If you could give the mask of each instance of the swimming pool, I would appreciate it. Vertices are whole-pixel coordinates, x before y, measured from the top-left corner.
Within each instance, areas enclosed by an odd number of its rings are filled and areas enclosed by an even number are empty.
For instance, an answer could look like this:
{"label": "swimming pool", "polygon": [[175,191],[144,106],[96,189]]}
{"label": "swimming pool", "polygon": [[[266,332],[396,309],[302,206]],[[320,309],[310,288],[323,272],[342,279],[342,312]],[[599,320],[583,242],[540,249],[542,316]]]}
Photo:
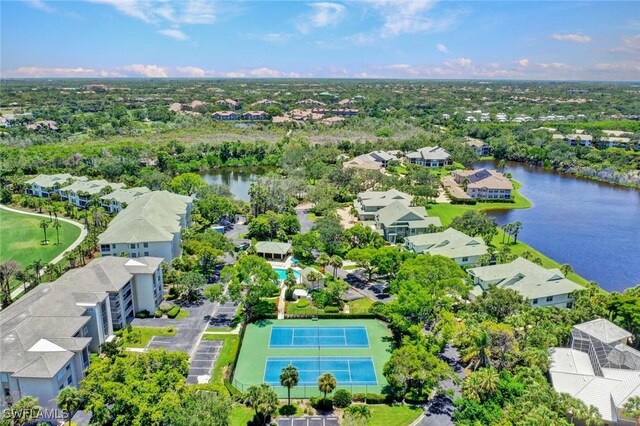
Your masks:
{"label": "swimming pool", "polygon": [[[286,278],[286,269],[280,268],[273,268],[276,272],[277,273],[280,280],[285,280]],[[295,270],[293,271],[296,281],[299,281],[300,273],[297,271]]]}

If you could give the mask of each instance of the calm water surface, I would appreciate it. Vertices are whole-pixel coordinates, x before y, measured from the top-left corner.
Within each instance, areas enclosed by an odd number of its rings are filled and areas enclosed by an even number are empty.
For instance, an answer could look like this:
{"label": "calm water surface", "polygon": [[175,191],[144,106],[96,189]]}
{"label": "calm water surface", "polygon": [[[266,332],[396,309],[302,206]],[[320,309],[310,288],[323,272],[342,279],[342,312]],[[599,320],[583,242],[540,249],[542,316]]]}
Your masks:
{"label": "calm water surface", "polygon": [[249,192],[251,184],[257,180],[261,176],[268,172],[268,168],[226,168],[213,170],[208,172],[200,174],[206,182],[210,184],[215,184],[228,186],[232,194],[237,198],[244,201],[250,201]]}
{"label": "calm water surface", "polygon": [[[576,272],[589,280],[595,281],[608,291],[619,291],[640,284],[640,191],[577,178],[517,163],[508,163],[507,169],[523,186],[519,191],[534,204],[531,209],[488,212],[501,224],[520,220],[523,224],[519,239],[559,262],[570,264]],[[475,167],[496,167],[491,161],[475,164]]]}

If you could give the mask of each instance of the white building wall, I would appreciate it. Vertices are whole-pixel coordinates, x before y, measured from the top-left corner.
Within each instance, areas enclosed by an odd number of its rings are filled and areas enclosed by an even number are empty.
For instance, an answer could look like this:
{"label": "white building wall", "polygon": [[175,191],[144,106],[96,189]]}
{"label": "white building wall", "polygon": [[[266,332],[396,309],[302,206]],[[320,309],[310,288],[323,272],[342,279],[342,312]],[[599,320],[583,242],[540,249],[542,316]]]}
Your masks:
{"label": "white building wall", "polygon": [[55,376],[52,378],[18,378],[18,383],[20,394],[17,399],[14,395],[14,400],[16,400],[23,396],[29,395],[38,398],[41,406],[48,407],[55,407],[55,399],[59,391],[59,387],[57,377]]}
{"label": "white building wall", "polygon": [[552,306],[555,307],[566,308],[569,303],[573,304],[574,300],[569,294],[560,294],[552,296],[552,300],[548,301],[546,297],[538,298],[536,303],[534,303],[534,300],[529,300],[529,304],[533,307],[548,307]]}
{"label": "white building wall", "polygon": [[157,306],[154,294],[154,289],[153,274],[137,274],[133,282],[134,304],[136,312],[146,310],[153,314]]}

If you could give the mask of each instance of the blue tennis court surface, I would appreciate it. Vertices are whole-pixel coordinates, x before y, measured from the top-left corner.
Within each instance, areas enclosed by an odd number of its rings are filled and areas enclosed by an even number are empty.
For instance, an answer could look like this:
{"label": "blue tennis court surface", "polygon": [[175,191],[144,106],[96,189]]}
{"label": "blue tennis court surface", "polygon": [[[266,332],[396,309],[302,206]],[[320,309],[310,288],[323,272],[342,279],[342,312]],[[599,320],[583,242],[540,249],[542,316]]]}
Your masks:
{"label": "blue tennis court surface", "polygon": [[328,372],[333,374],[339,386],[350,385],[377,385],[377,380],[372,357],[294,357],[290,358],[284,357],[268,357],[266,361],[264,382],[273,385],[279,385],[280,381],[279,377],[283,368],[289,365],[293,365],[298,369],[299,375],[299,385],[317,385],[318,377],[323,374]]}
{"label": "blue tennis court surface", "polygon": [[275,348],[283,348],[287,347],[294,348],[324,347],[365,348],[369,348],[369,342],[366,327],[362,326],[320,326],[316,327],[302,326],[274,326],[271,331],[270,340],[270,347]]}

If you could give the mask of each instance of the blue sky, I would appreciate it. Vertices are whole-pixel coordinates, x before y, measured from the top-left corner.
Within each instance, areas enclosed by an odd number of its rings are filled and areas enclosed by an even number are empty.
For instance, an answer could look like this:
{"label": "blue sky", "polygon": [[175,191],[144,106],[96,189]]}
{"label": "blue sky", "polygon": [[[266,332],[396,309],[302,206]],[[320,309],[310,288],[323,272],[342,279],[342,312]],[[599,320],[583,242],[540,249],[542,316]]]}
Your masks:
{"label": "blue sky", "polygon": [[303,1],[111,0],[67,1],[28,0],[24,1],[1,1],[1,77],[275,77],[428,78],[640,80],[640,3],[633,1],[618,2],[544,1],[480,1],[466,2],[418,0]]}

